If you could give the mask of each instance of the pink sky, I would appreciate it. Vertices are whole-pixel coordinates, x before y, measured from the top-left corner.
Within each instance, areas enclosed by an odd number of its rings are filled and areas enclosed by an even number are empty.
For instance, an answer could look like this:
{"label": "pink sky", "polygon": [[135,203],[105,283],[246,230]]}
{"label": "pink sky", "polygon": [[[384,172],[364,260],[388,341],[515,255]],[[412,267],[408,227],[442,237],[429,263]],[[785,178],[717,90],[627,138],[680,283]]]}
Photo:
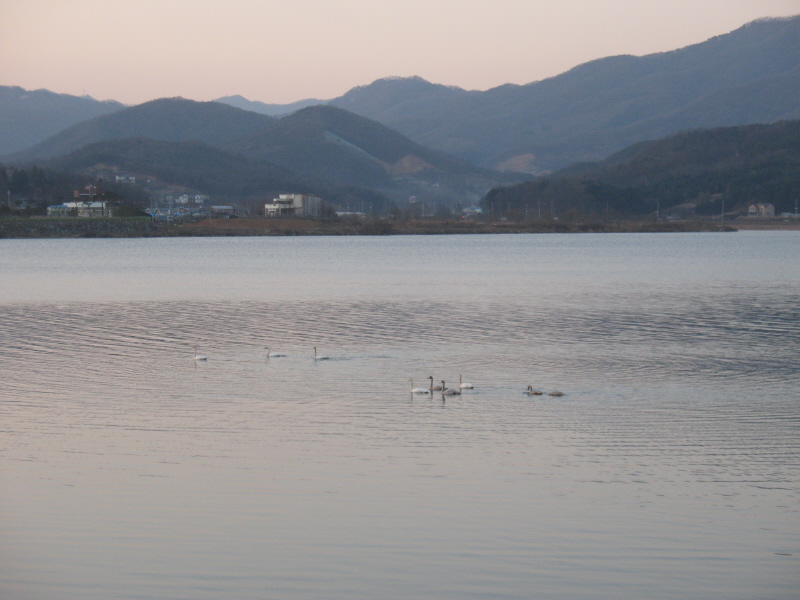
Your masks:
{"label": "pink sky", "polygon": [[242,0],[0,0],[0,84],[109,99],[134,104],[160,97],[181,96],[201,101],[236,94],[269,103],[284,103],[311,97],[327,99],[382,77],[419,75],[433,82],[481,90],[507,83],[523,84],[556,75],[582,62],[614,54],[644,54],[675,49],[728,32],[758,17],[800,15],[800,0]]}

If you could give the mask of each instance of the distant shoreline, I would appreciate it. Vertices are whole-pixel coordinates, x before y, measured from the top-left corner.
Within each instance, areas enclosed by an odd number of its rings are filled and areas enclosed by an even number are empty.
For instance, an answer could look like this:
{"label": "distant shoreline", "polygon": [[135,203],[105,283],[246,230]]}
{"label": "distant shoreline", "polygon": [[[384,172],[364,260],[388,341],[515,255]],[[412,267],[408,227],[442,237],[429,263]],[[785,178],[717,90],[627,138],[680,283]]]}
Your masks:
{"label": "distant shoreline", "polygon": [[552,221],[522,223],[500,222],[427,220],[421,221],[395,221],[372,219],[361,221],[317,221],[305,219],[217,219],[185,224],[156,223],[147,218],[90,219],[78,218],[12,218],[0,220],[0,238],[90,238],[181,237],[286,236],[310,235],[315,236],[404,235],[558,233],[624,233],[701,232],[751,230],[800,230],[800,221],[733,221],[722,226],[718,222],[704,221],[622,221],[607,223],[590,223]]}

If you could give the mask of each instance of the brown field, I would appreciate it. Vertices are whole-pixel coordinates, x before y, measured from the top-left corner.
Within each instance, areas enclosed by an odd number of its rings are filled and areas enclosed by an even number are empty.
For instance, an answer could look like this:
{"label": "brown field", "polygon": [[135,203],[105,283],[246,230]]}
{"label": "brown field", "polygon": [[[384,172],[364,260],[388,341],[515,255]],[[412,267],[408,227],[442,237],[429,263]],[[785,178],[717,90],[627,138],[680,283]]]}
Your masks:
{"label": "brown field", "polygon": [[765,220],[742,218],[733,222],[734,227],[741,230],[800,230],[800,222],[792,218],[788,219],[771,219]]}
{"label": "brown field", "polygon": [[[173,234],[165,231],[161,235],[216,235],[220,236],[239,235],[420,235],[468,233],[579,233],[602,232],[663,232],[686,231],[718,231],[721,227],[716,223],[705,221],[679,222],[623,221],[615,223],[548,221],[520,223],[461,220],[396,221],[380,219],[370,219],[363,221],[318,221],[307,219],[289,219],[241,218],[208,220],[171,227]],[[736,227],[726,223],[725,231],[733,231]]]}

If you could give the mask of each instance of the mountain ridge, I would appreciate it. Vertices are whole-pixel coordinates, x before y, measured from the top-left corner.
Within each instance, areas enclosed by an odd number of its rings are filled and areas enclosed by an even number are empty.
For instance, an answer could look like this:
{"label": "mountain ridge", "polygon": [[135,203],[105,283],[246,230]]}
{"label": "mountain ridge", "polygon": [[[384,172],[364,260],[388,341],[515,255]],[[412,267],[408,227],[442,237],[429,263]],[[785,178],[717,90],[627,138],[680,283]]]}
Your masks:
{"label": "mountain ridge", "polygon": [[162,98],[93,118],[74,125],[22,152],[6,157],[9,161],[22,162],[53,158],[73,151],[88,144],[109,140],[140,137],[163,141],[179,141],[198,140],[213,146],[249,134],[274,122],[274,118],[214,102],[198,102],[181,98]]}
{"label": "mountain ridge", "polygon": [[26,90],[18,86],[0,86],[0,156],[20,152],[61,131],[75,124],[97,116],[114,112],[124,107],[121,103],[111,100],[99,101],[87,96],[80,97],[57,93],[44,89]]}
{"label": "mountain ridge", "polygon": [[[469,91],[453,86],[430,83],[419,77],[378,79],[370,84],[356,87],[327,103],[383,123],[425,146],[459,156],[480,165],[492,167],[525,155],[533,155],[535,164],[530,170],[533,174],[559,169],[574,161],[597,160],[639,140],[657,138],[687,128],[768,122],[800,117],[800,74],[800,16],[754,20],[735,30],[683,48],[641,56],[625,55],[603,57],[577,65],[561,74],[526,84],[504,84],[485,91]],[[767,84],[772,87],[773,95],[752,106],[741,100],[737,111],[727,111],[725,100]],[[704,110],[692,112],[697,106],[705,106]]]}

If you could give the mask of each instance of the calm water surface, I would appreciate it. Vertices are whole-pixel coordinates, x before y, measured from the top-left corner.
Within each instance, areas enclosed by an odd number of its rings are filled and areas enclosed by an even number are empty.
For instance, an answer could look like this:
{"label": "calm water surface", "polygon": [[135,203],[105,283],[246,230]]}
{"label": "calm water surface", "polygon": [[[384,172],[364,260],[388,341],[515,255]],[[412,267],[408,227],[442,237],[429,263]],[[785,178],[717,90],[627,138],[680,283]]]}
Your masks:
{"label": "calm water surface", "polygon": [[[227,238],[87,240],[0,240],[0,598],[11,600],[248,599],[797,599],[800,589],[800,237],[797,232],[742,232],[725,234],[453,236],[334,238]],[[459,375],[476,386],[459,397],[411,396],[409,378],[422,387],[429,375],[456,385]],[[562,398],[524,396],[528,385],[566,393]],[[209,361],[195,363],[192,345],[198,345]],[[288,356],[265,359],[266,344]],[[332,359],[315,363],[313,345]]]}

